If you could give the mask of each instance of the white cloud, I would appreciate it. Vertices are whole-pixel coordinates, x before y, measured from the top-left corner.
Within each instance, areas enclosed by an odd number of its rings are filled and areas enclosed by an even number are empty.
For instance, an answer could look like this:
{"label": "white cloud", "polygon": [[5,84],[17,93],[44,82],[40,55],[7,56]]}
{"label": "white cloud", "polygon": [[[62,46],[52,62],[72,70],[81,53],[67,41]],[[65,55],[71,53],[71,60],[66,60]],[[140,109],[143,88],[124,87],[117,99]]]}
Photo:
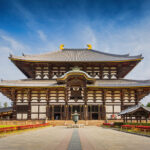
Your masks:
{"label": "white cloud", "polygon": [[[82,32],[77,32],[82,34],[79,35],[81,36],[80,39],[81,41],[82,40],[84,44],[87,43],[85,44],[90,44],[94,47],[96,48],[97,46],[97,38],[94,32],[94,30],[91,30],[93,29],[89,26],[85,26],[84,30],[80,31]],[[81,37],[85,37],[83,38],[81,39]]]}
{"label": "white cloud", "polygon": [[39,36],[42,41],[47,41],[47,37],[42,30],[38,30],[37,32]]}
{"label": "white cloud", "polygon": [[[26,46],[10,36],[9,36],[5,33],[1,31],[0,34],[0,79],[8,80],[12,80],[16,79],[25,78],[25,77],[20,71],[8,58],[9,54],[12,53],[12,54],[16,53],[17,54],[21,52],[19,51],[24,51],[28,47]],[[6,100],[9,104],[10,106],[11,102],[8,98],[1,94],[0,95],[0,101],[2,105]]]}
{"label": "white cloud", "polygon": [[20,50],[24,49],[24,46],[12,38],[8,36],[4,35],[0,35],[1,38],[7,42],[8,42],[8,43],[12,49],[16,50]]}
{"label": "white cloud", "polygon": [[[130,53],[130,55],[136,55],[143,54],[144,58],[137,66],[125,77],[129,79],[145,80],[150,79],[150,68],[149,70],[150,62],[150,20],[146,18],[145,17],[141,23],[130,26],[127,28],[123,28],[117,29],[115,28],[115,24],[107,27],[104,30],[100,28],[99,29],[95,29],[91,27],[88,25],[81,25],[80,28],[77,28],[76,33],[78,33],[77,38],[78,41],[83,41],[80,43],[84,45],[88,43],[92,44],[93,48],[102,51],[119,54],[126,54]],[[150,96],[146,96],[142,101],[142,103],[147,104],[145,103],[150,102]]]}
{"label": "white cloud", "polygon": [[[150,18],[143,18],[139,24],[129,25],[125,27],[120,28],[116,27],[116,20],[112,20],[112,22],[107,23],[102,20],[98,22],[95,21],[96,29],[90,24],[82,24],[78,23],[78,25],[75,24],[74,30],[69,38],[68,37],[66,32],[65,36],[60,34],[60,36],[56,38],[53,34],[54,39],[50,34],[46,35],[41,28],[33,14],[18,3],[15,4],[16,8],[19,13],[24,20],[25,18],[25,22],[31,32],[38,33],[38,37],[42,40],[40,48],[38,43],[33,44],[38,52],[40,51],[41,53],[45,51],[53,51],[59,49],[59,45],[62,43],[66,44],[65,47],[71,46],[79,47],[83,47],[80,45],[86,46],[86,44],[92,44],[93,49],[96,49],[102,51],[119,54],[129,53],[133,55],[141,54],[142,53],[145,58],[142,62],[137,65],[136,68],[129,73],[126,78],[137,79],[150,79],[150,68],[149,70],[150,62],[150,33]],[[2,39],[2,44],[0,47],[0,62],[2,65],[0,68],[0,77],[8,79],[24,77],[8,60],[7,57],[9,53],[19,53],[21,49],[25,51],[28,47],[24,44],[9,36],[0,32],[0,39]],[[116,19],[123,20],[129,14],[123,14],[125,15],[120,16]],[[143,103],[150,101],[150,95],[143,100],[142,99]],[[48,27],[48,31],[50,32]]]}

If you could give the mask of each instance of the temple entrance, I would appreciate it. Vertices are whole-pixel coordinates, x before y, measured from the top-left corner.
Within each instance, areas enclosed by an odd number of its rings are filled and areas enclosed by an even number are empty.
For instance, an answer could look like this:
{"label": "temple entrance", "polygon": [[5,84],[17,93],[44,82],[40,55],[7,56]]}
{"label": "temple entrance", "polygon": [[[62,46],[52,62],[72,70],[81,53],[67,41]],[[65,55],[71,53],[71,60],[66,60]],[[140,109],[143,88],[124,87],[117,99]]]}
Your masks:
{"label": "temple entrance", "polygon": [[73,106],[73,114],[76,110],[79,114],[80,110],[80,106]]}
{"label": "temple entrance", "polygon": [[92,120],[98,120],[98,113],[92,113]]}
{"label": "temple entrance", "polygon": [[54,120],[61,120],[61,117],[60,113],[55,113],[54,116]]}
{"label": "temple entrance", "polygon": [[59,106],[54,106],[54,120],[61,120],[61,106],[57,105]]}
{"label": "temple entrance", "polygon": [[69,115],[69,120],[72,120],[72,114],[76,111],[78,111],[76,112],[80,114],[79,117],[80,120],[84,120],[84,116],[83,105],[69,105],[69,110],[68,117]]}
{"label": "temple entrance", "polygon": [[54,120],[72,120],[72,115],[76,110],[79,115],[79,120],[99,120],[103,119],[103,115],[102,104],[101,106],[97,105],[88,105],[87,107],[83,104],[77,104],[79,105],[71,104],[67,106],[65,105],[55,105],[50,107],[49,112],[50,112],[49,115],[49,119]]}

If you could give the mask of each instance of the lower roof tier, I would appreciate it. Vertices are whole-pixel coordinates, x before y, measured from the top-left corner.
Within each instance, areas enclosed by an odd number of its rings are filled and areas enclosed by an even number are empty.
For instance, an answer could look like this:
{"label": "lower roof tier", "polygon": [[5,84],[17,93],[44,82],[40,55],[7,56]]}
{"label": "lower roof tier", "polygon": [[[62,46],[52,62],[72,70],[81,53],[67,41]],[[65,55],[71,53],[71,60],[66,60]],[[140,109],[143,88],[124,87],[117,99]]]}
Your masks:
{"label": "lower roof tier", "polygon": [[[95,80],[95,82],[89,84],[86,81],[84,82],[88,84],[83,84],[82,83],[81,89],[84,89],[85,86],[87,90],[85,91],[98,91],[105,95],[107,92],[111,92],[112,96],[113,97],[116,91],[120,93],[120,98],[122,97],[121,95],[128,94],[126,95],[131,96],[133,91],[135,94],[135,99],[138,99],[138,101],[145,97],[146,96],[150,93],[150,80],[134,80],[124,79],[120,79],[118,80]],[[17,91],[21,91],[27,93],[30,91],[45,91],[46,94],[49,91],[63,91],[65,92],[67,87],[70,87],[70,85],[68,85],[68,82],[61,84],[58,83],[57,80],[39,80],[25,79],[23,80],[14,80],[8,81],[4,80],[0,82],[0,92],[1,92],[6,96],[12,100],[15,99],[15,94]],[[81,84],[78,84],[79,87]]]}
{"label": "lower roof tier", "polygon": [[[36,80],[28,79],[25,79],[21,80],[1,80],[0,83],[0,88],[5,87],[10,87],[23,88],[21,87],[28,88],[37,88],[35,87],[44,88],[61,87],[66,87],[66,84],[61,84],[57,83],[57,80]],[[150,80],[135,80],[123,79],[119,79],[117,80],[97,80],[92,84],[87,84],[86,87],[90,87],[105,88],[129,88],[146,87],[150,87]]]}

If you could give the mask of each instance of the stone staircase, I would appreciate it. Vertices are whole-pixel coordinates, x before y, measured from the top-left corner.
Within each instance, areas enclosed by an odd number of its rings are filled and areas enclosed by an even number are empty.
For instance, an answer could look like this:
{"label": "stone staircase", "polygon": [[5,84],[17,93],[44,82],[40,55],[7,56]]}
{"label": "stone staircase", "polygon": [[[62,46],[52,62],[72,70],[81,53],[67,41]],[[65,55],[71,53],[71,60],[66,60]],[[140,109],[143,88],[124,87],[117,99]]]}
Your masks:
{"label": "stone staircase", "polygon": [[[80,120],[79,119],[78,124],[84,124],[86,126],[100,126],[106,121],[102,120]],[[71,120],[50,120],[47,122],[54,126],[67,126],[69,124],[73,124],[75,123]]]}

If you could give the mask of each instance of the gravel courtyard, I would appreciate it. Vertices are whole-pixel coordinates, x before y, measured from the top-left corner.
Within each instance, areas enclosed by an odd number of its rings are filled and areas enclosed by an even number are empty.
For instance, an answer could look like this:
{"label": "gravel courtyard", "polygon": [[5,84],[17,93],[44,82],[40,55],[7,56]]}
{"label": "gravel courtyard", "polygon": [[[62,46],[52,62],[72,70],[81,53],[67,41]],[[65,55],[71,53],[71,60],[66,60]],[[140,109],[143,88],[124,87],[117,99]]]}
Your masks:
{"label": "gravel courtyard", "polygon": [[15,135],[11,135],[7,137],[0,138],[0,150],[135,150],[133,149],[140,150],[149,150],[150,148],[150,138],[125,133],[116,131],[110,129],[106,129],[99,127],[94,127],[90,126],[92,127],[88,127],[77,129],[69,129],[65,127],[48,127],[34,130],[30,131],[26,131],[23,133]]}

